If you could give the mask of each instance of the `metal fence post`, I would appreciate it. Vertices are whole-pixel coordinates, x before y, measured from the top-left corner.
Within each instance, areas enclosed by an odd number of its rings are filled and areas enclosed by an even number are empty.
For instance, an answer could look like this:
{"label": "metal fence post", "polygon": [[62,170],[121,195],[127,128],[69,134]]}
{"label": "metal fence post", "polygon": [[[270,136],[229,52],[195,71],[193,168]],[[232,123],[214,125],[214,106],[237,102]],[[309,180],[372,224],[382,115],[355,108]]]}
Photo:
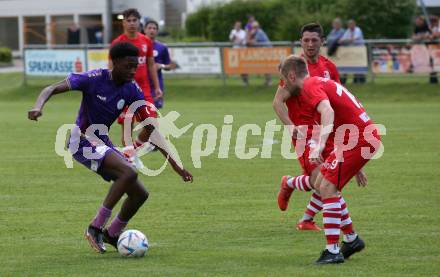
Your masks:
{"label": "metal fence post", "polygon": [[375,81],[375,74],[373,70],[372,63],[373,57],[372,48],[372,44],[373,43],[369,42],[367,44],[367,52],[368,62],[367,60],[368,66],[369,74],[371,78],[371,82],[374,83]]}
{"label": "metal fence post", "polygon": [[27,76],[26,71],[27,73],[26,66],[26,48],[23,48],[23,84],[26,86],[28,84],[27,80]]}
{"label": "metal fence post", "polygon": [[220,46],[220,50],[221,66],[221,72],[222,70],[221,76],[223,84],[223,86],[226,86],[226,76],[224,68],[224,47],[222,46]]}
{"label": "metal fence post", "polygon": [[88,71],[89,69],[88,53],[89,49],[88,45],[85,45],[83,49],[84,49],[85,53],[85,70],[83,71]]}

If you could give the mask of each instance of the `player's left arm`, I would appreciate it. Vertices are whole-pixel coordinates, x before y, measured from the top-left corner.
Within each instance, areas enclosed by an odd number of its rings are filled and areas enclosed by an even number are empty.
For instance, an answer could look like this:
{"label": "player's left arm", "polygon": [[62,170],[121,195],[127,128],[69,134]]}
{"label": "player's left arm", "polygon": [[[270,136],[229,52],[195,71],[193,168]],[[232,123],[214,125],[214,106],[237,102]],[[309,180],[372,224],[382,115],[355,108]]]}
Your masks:
{"label": "player's left arm", "polygon": [[162,97],[163,96],[163,92],[161,91],[159,82],[156,67],[155,69],[155,64],[154,57],[147,57],[148,70],[151,78],[152,78],[155,89],[155,99],[158,99]]}
{"label": "player's left arm", "polygon": [[147,132],[148,136],[146,141],[150,141],[153,145],[157,146],[159,150],[166,159],[169,162],[176,173],[181,176],[184,182],[193,182],[193,177],[191,173],[184,168],[182,164],[179,164],[173,154],[168,145],[168,144],[163,136],[159,131],[159,125],[157,119],[149,116],[145,106],[141,106],[136,112],[136,115],[139,121],[146,125],[143,125]]}
{"label": "player's left arm", "polygon": [[318,145],[313,151],[314,153],[310,155],[311,159],[310,160],[314,163],[318,163],[318,164],[323,162],[322,153],[325,148],[327,141],[329,136],[333,130],[334,116],[334,111],[330,104],[329,100],[326,99],[319,102],[316,109],[321,115],[321,120],[320,137]]}
{"label": "player's left arm", "polygon": [[275,112],[284,125],[288,128],[290,133],[292,137],[296,138],[298,135],[298,131],[296,127],[289,117],[288,112],[286,105],[286,102],[290,96],[289,92],[285,89],[279,86],[278,87],[276,93],[274,97],[272,105]]}
{"label": "player's left arm", "polygon": [[365,187],[368,183],[367,174],[366,176],[365,172],[361,169],[355,176],[357,184],[361,187]]}
{"label": "player's left arm", "polygon": [[71,90],[67,80],[63,80],[63,81],[58,82],[48,86],[42,90],[37,99],[33,107],[29,112],[28,110],[28,119],[37,121],[38,118],[42,116],[42,110],[45,104],[50,98],[53,95],[59,94]]}
{"label": "player's left arm", "polygon": [[166,71],[168,71],[173,70],[177,68],[177,63],[174,61],[170,59],[170,57],[169,52],[167,47],[162,51],[164,63],[162,64],[156,64],[158,65],[158,69],[162,69]]}

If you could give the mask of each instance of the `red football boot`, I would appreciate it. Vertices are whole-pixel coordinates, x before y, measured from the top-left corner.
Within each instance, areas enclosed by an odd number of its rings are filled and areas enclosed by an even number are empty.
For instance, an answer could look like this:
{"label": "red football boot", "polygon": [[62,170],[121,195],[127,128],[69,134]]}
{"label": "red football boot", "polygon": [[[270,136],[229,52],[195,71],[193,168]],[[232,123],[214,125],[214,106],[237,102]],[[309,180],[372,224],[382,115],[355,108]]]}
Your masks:
{"label": "red football boot", "polygon": [[296,229],[299,230],[306,231],[304,230],[317,231],[321,231],[322,229],[315,224],[317,223],[311,220],[302,220],[296,224]]}
{"label": "red football boot", "polygon": [[290,177],[291,176],[283,176],[281,180],[280,190],[278,194],[278,205],[280,210],[285,211],[288,207],[288,203],[290,198],[293,191],[293,189],[288,186],[287,181]]}

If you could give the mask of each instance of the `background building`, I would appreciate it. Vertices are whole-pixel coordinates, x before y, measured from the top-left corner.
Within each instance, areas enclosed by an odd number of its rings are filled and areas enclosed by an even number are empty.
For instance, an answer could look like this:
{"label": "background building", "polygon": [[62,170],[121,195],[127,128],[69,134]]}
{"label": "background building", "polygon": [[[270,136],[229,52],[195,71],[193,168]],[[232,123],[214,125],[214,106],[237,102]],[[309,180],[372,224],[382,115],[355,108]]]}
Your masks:
{"label": "background building", "polygon": [[182,28],[186,15],[196,10],[203,5],[209,5],[231,1],[229,0],[102,0],[74,0],[0,0],[0,45],[10,47],[16,54],[20,53],[25,45],[40,45],[89,44],[107,43],[115,36],[121,33],[121,27],[117,17],[119,13],[128,8],[137,8],[144,17],[153,18],[168,27]]}

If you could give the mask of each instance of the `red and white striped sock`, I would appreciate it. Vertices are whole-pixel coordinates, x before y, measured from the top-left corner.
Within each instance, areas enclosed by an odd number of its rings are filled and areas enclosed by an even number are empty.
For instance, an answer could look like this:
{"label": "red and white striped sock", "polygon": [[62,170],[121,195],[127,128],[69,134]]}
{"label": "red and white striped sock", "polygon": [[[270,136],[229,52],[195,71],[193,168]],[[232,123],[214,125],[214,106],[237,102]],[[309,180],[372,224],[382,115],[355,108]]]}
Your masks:
{"label": "red and white striped sock", "polygon": [[346,203],[343,197],[341,196],[340,195],[341,213],[341,229],[344,235],[343,236],[343,240],[346,242],[350,242],[354,241],[357,237],[357,235],[353,228],[353,226],[351,218],[348,211]]}
{"label": "red and white striped sock", "polygon": [[312,190],[309,180],[310,177],[306,175],[300,175],[298,176],[292,177],[289,179],[288,179],[287,183],[290,188],[296,189],[302,191],[308,191]]}
{"label": "red and white striped sock", "polygon": [[339,197],[335,197],[331,198],[323,199],[323,222],[324,230],[327,242],[327,246],[326,247],[328,251],[335,254],[339,253],[339,242],[341,219],[341,206]]}
{"label": "red and white striped sock", "polygon": [[313,220],[314,216],[323,209],[323,204],[320,196],[318,192],[317,191],[313,191],[308,205],[307,206],[302,219],[304,221],[308,221]]}
{"label": "red and white striped sock", "polygon": [[133,144],[135,149],[143,145],[145,143],[141,141],[137,138],[137,140],[136,138]]}

